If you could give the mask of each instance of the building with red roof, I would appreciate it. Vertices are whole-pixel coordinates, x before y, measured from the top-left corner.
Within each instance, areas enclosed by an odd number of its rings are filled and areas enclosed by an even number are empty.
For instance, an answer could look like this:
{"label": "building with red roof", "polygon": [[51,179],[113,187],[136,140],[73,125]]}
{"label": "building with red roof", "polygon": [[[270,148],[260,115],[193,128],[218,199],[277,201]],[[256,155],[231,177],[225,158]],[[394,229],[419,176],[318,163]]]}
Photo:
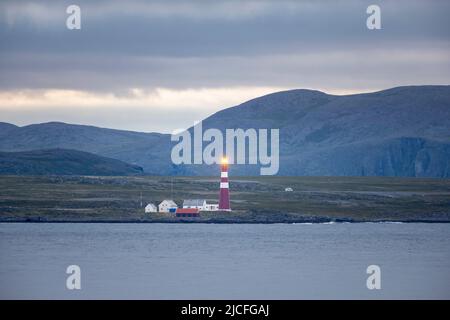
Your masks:
{"label": "building with red roof", "polygon": [[199,210],[196,208],[177,208],[176,213],[176,217],[199,217]]}

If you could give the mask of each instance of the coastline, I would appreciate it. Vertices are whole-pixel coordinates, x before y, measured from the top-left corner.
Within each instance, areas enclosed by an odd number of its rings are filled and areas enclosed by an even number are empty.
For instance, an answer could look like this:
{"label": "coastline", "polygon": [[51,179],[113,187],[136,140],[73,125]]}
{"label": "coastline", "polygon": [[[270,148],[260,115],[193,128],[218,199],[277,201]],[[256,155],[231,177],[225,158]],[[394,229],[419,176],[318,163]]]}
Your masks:
{"label": "coastline", "polygon": [[417,219],[395,220],[372,220],[338,219],[317,218],[309,219],[287,220],[260,221],[242,220],[205,219],[191,218],[178,218],[162,220],[164,219],[148,219],[144,220],[134,219],[126,219],[122,220],[118,219],[91,220],[87,219],[52,219],[29,218],[25,219],[0,219],[0,223],[53,223],[57,224],[62,223],[82,223],[129,224],[209,224],[330,224],[349,223],[353,224],[366,223],[384,223],[388,224],[403,223],[450,223],[450,220],[440,219]]}
{"label": "coastline", "polygon": [[[450,223],[450,179],[419,179],[387,177],[234,177],[230,182],[231,212],[211,211],[201,211],[200,217],[178,218],[173,214],[157,212],[145,213],[144,208],[147,203],[157,204],[164,199],[172,199],[180,206],[185,199],[205,199],[209,203],[218,202],[218,177],[166,177],[162,176],[128,177],[56,176],[3,176],[0,180],[0,222],[35,223],[188,223],[223,224],[327,223],[334,222],[360,223],[369,222],[375,223],[386,222],[419,223]],[[293,191],[285,193],[286,186],[292,187]]]}

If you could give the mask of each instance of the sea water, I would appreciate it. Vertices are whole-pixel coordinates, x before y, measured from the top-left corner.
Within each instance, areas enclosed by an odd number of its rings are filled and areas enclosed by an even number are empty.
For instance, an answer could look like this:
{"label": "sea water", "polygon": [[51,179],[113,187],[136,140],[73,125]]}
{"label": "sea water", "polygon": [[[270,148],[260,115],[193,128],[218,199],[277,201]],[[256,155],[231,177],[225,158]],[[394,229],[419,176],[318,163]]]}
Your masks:
{"label": "sea water", "polygon": [[[33,223],[0,223],[0,299],[18,298],[101,299],[301,299],[368,299],[391,298],[402,299],[425,298],[450,298],[450,224],[405,223],[401,224],[376,223],[296,224],[207,224]],[[70,265],[80,266],[80,290],[69,290],[65,284],[69,275],[65,272]],[[367,288],[367,268],[371,265],[379,265],[381,290]]]}

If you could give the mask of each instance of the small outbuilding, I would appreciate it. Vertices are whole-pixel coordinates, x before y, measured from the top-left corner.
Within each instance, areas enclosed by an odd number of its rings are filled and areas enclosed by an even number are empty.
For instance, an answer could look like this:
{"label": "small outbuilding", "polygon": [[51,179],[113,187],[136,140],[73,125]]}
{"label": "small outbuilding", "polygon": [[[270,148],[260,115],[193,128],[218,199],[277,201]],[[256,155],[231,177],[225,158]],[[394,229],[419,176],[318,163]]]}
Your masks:
{"label": "small outbuilding", "polygon": [[152,204],[154,203],[150,203],[145,206],[145,213],[151,213],[156,212],[158,211],[156,205]]}
{"label": "small outbuilding", "polygon": [[199,210],[195,208],[188,209],[182,208],[178,208],[176,211],[176,217],[199,217]]}

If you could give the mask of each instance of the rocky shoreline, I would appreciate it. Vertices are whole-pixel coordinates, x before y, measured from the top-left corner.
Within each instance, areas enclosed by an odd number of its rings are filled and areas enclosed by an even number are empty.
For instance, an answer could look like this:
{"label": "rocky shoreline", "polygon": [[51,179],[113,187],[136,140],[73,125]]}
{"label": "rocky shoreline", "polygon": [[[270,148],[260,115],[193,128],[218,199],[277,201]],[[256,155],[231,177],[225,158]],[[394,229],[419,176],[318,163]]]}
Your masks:
{"label": "rocky shoreline", "polygon": [[[217,178],[205,177],[144,177],[46,177],[24,176],[3,176],[0,180],[0,222],[111,223],[210,223],[223,224],[320,223],[340,222],[357,223],[365,222],[444,223],[450,222],[450,179],[418,179],[375,177],[236,177],[231,182],[231,212],[209,211],[202,211],[199,218],[177,218],[174,214],[157,212],[145,213],[144,208],[147,203],[158,203],[163,199],[172,199],[180,206],[184,199],[205,199],[210,203],[217,202],[218,192]],[[284,192],[286,186],[292,187],[293,192]]]}
{"label": "rocky shoreline", "polygon": [[181,223],[190,224],[194,223],[209,224],[323,224],[346,223],[450,223],[450,220],[444,219],[416,219],[394,220],[375,220],[344,218],[332,219],[325,217],[313,217],[301,219],[277,220],[278,219],[268,220],[231,219],[213,219],[191,218],[146,219],[99,219],[95,220],[89,219],[50,219],[38,217],[34,218],[28,218],[0,218],[0,223],[153,223],[176,224]]}

